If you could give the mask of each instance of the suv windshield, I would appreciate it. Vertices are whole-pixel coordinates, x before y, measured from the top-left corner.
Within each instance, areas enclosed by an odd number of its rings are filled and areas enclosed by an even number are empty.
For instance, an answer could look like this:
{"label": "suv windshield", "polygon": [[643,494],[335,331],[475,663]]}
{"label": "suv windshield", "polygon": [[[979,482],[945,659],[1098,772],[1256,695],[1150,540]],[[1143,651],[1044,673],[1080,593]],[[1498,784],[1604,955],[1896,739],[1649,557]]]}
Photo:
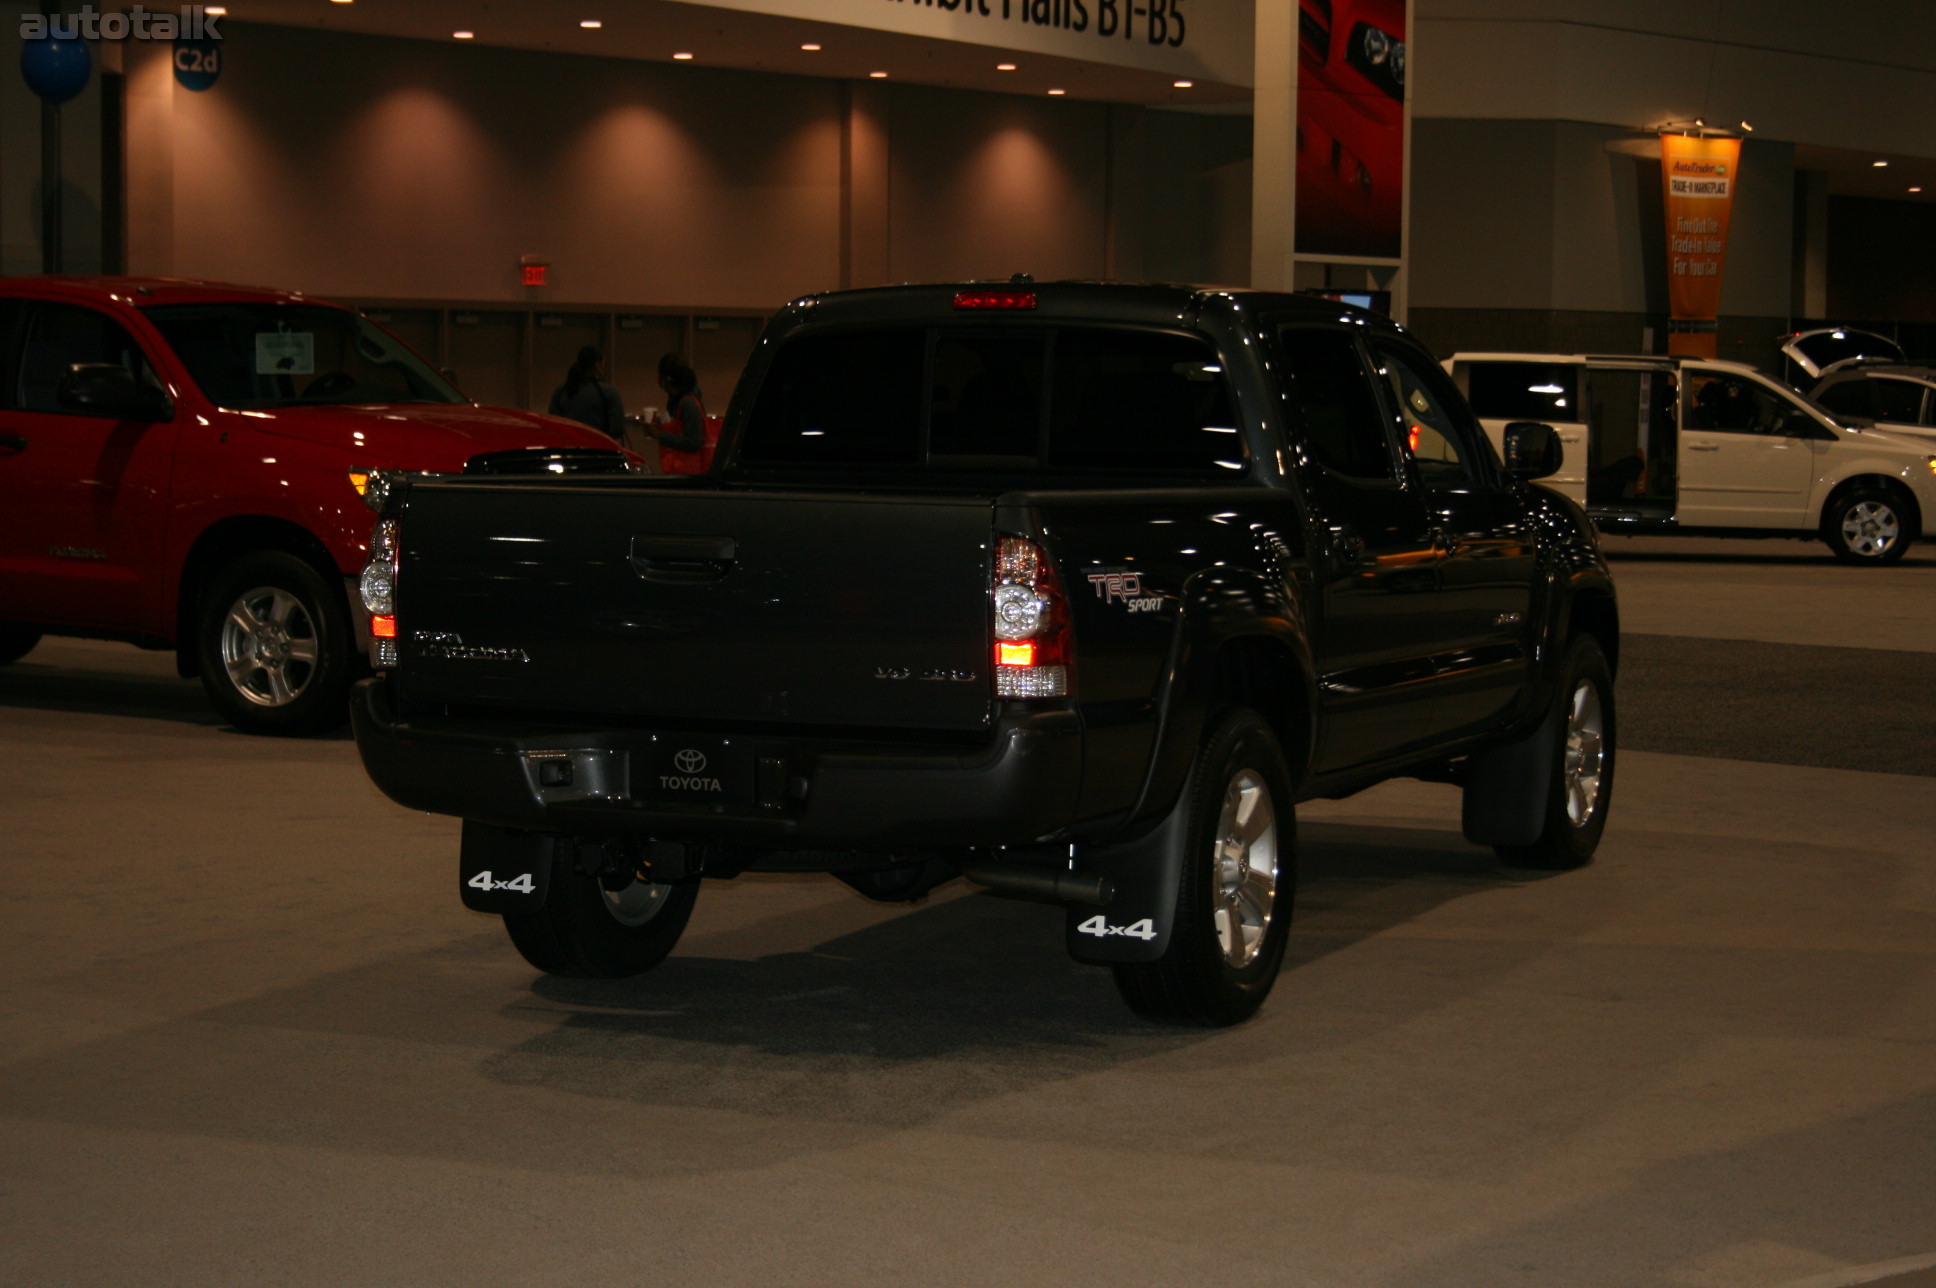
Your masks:
{"label": "suv windshield", "polygon": [[183,363],[204,395],[219,406],[242,410],[328,404],[463,403],[464,396],[392,335],[346,309],[316,305],[224,303],[154,306],[143,311]]}

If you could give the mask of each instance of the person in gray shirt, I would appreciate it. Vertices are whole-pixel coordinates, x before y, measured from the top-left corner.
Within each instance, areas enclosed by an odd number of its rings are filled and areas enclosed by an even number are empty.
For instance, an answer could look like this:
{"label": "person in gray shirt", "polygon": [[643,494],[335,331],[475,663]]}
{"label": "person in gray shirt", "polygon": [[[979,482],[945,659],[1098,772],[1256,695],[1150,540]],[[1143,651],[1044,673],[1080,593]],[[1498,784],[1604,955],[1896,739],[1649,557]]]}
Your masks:
{"label": "person in gray shirt", "polygon": [[548,409],[550,414],[574,420],[605,433],[622,444],[627,418],[619,391],[606,380],[607,368],[601,349],[587,344],[579,352],[564,381],[552,395]]}

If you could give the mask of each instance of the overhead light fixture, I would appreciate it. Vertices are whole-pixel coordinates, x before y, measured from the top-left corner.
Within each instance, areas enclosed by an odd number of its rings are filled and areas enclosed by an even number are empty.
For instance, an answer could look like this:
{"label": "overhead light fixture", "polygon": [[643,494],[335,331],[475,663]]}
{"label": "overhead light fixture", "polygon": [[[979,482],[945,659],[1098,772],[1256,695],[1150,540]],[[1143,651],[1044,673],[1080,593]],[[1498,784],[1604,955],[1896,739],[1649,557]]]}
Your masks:
{"label": "overhead light fixture", "polygon": [[1885,160],[1877,160],[1871,163],[1874,168],[1885,168],[1889,166],[1889,161]]}
{"label": "overhead light fixture", "polygon": [[594,30],[602,28],[602,20],[590,19],[592,20],[581,20],[578,25],[582,28]]}
{"label": "overhead light fixture", "polygon": [[1062,88],[1051,88],[1047,90],[1047,94],[1051,96],[1061,96],[1065,94],[1066,90]]}
{"label": "overhead light fixture", "polygon": [[817,52],[822,50],[822,45],[815,43],[807,43],[800,46],[801,50],[809,52]]}
{"label": "overhead light fixture", "polygon": [[869,73],[870,78],[877,79],[883,79],[888,77],[888,72],[884,71],[873,71]]}
{"label": "overhead light fixture", "polygon": [[1182,89],[1194,88],[1194,82],[1190,80],[1178,80],[1173,82],[1173,88]]}
{"label": "overhead light fixture", "polygon": [[1016,71],[1017,65],[1013,63],[1001,63],[996,65],[996,70],[1006,72]]}
{"label": "overhead light fixture", "polygon": [[1754,127],[1744,120],[1740,122],[1740,128],[1745,132],[1752,133]]}
{"label": "overhead light fixture", "polygon": [[452,33],[453,39],[464,40],[474,39],[474,32],[467,30],[460,30]]}
{"label": "overhead light fixture", "polygon": [[208,16],[217,17],[226,16],[228,11],[226,6],[205,6],[204,11]]}
{"label": "overhead light fixture", "polygon": [[1911,193],[1920,193],[1924,190],[1921,185],[1908,187],[1907,191]]}
{"label": "overhead light fixture", "polygon": [[695,56],[689,52],[675,52],[671,57],[676,61],[691,61]]}

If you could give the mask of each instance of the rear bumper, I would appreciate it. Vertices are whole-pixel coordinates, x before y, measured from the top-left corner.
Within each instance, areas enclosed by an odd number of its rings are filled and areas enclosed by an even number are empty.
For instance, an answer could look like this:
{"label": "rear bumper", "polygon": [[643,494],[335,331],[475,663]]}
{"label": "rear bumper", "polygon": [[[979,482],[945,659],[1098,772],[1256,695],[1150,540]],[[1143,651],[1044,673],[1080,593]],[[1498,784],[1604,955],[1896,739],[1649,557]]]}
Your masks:
{"label": "rear bumper", "polygon": [[[514,730],[458,719],[401,719],[393,711],[387,680],[380,677],[357,684],[351,704],[354,733],[367,772],[384,793],[407,807],[514,828],[575,833],[640,835],[665,840],[713,839],[779,848],[947,848],[1028,845],[1051,840],[1073,822],[1080,790],[1083,740],[1077,714],[1062,709],[1003,718],[973,749],[760,735],[722,740],[673,728],[604,730],[548,726]],[[748,770],[730,805],[652,800],[649,781],[674,745],[732,742],[731,757]]]}

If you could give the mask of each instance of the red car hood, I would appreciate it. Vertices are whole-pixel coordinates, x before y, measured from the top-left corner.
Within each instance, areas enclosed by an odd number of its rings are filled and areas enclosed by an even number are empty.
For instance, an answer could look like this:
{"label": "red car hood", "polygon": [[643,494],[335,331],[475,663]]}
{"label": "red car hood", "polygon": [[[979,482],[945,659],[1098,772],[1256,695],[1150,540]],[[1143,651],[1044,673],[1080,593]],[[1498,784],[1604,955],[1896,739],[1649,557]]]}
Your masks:
{"label": "red car hood", "polygon": [[612,439],[577,422],[541,414],[468,404],[307,405],[247,414],[255,430],[340,449],[372,466],[443,472],[459,471],[467,459],[480,453],[531,447],[588,447],[617,450]]}

